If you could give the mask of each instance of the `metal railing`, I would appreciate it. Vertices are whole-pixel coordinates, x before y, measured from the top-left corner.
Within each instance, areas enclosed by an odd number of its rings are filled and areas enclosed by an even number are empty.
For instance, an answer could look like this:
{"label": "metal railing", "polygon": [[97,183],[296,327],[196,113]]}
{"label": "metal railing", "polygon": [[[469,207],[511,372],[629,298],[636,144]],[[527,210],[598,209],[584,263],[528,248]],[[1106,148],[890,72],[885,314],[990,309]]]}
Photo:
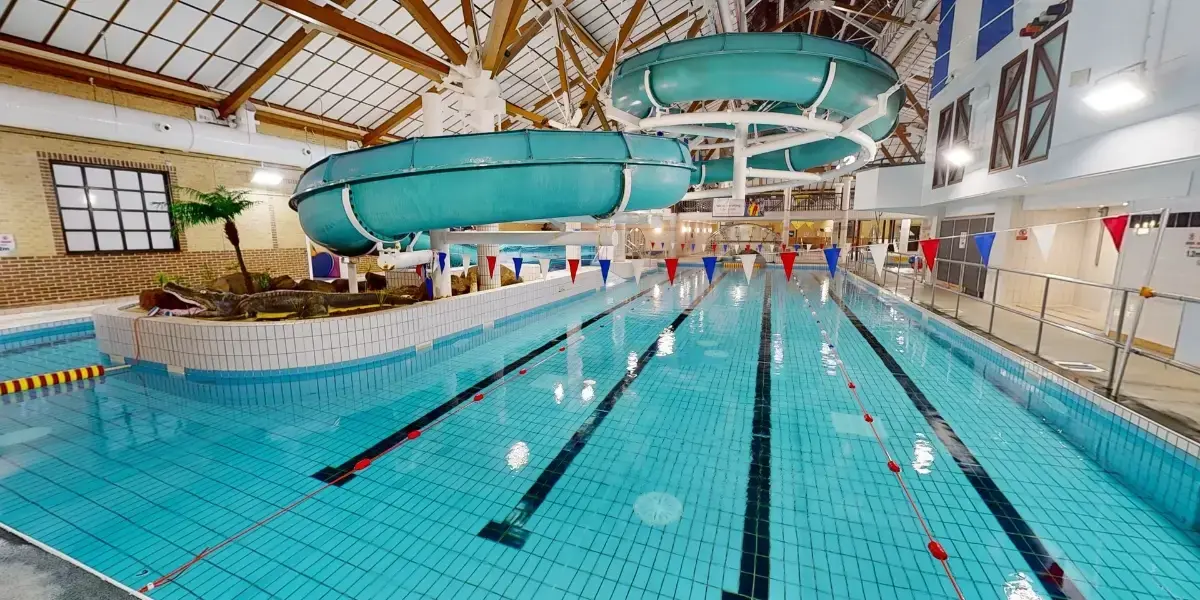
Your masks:
{"label": "metal railing", "polygon": [[[818,194],[807,196],[794,196],[791,200],[791,211],[818,211],[841,210],[841,198],[836,194]],[[671,208],[674,213],[696,213],[713,212],[713,199],[700,199],[698,200],[684,200],[677,203]],[[747,201],[756,202],[762,211],[785,211],[785,199],[778,196],[752,196],[747,196]]]}
{"label": "metal railing", "polygon": [[[1135,345],[1137,323],[1133,323],[1132,331],[1124,332],[1132,295],[1134,300],[1141,299],[1141,290],[1058,275],[991,266],[939,257],[935,264],[958,265],[959,284],[963,283],[962,277],[968,266],[978,270],[978,279],[984,283],[978,296],[955,289],[949,283],[938,280],[927,268],[910,266],[909,259],[917,254],[889,252],[880,275],[865,248],[853,248],[848,259],[849,270],[901,298],[905,297],[903,288],[907,287],[909,301],[984,331],[991,336],[1013,344],[994,332],[997,309],[1035,321],[1037,325],[1032,354],[1050,360],[1042,354],[1044,334],[1047,326],[1110,347],[1112,351],[1104,392],[1112,398],[1118,398],[1126,372],[1124,368],[1132,354],[1199,376],[1200,368],[1173,358]],[[1107,314],[1103,334],[1047,318],[1051,282],[1109,290],[1111,300],[1119,293],[1119,306],[1113,335],[1109,335]],[[1041,299],[1036,313],[998,302],[997,296],[1003,276],[1033,277],[1041,280]],[[987,329],[959,318],[963,297],[988,307]],[[1200,298],[1163,292],[1153,292],[1152,298],[1200,304]],[[937,303],[938,294],[948,294],[955,296],[953,311],[941,309]],[[929,297],[927,302],[920,297],[927,288]],[[981,297],[990,293],[990,300]]]}

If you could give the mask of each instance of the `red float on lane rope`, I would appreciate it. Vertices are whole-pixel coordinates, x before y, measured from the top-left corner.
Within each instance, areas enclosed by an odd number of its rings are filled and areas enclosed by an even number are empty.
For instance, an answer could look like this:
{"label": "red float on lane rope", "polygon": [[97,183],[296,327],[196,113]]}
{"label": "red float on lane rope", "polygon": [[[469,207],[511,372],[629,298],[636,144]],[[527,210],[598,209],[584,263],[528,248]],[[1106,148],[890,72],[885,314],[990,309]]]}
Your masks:
{"label": "red float on lane rope", "polygon": [[524,375],[527,374],[527,369],[523,369],[520,369],[519,373],[520,375]]}
{"label": "red float on lane rope", "polygon": [[946,561],[948,558],[948,554],[942,545],[936,541],[932,541],[928,544],[928,548],[931,554],[939,561]]}
{"label": "red float on lane rope", "polygon": [[354,471],[361,471],[369,467],[372,463],[371,459],[362,459],[357,462],[353,467]]}
{"label": "red float on lane rope", "polygon": [[412,440],[416,439],[421,436],[421,431],[419,430],[413,430],[407,434],[407,438],[408,440]]}
{"label": "red float on lane rope", "polygon": [[848,385],[849,389],[855,389],[856,387],[854,383],[853,382],[849,382]]}
{"label": "red float on lane rope", "polygon": [[477,393],[474,397],[474,401],[476,402],[480,401],[484,398],[484,394],[482,393]]}
{"label": "red float on lane rope", "polygon": [[558,348],[559,353],[565,351],[565,346]]}
{"label": "red float on lane rope", "polygon": [[873,418],[869,413],[864,413],[864,420],[868,423],[872,423],[874,419]]}
{"label": "red float on lane rope", "polygon": [[899,473],[901,469],[899,465],[893,460],[889,460],[887,464],[888,468],[894,473]]}

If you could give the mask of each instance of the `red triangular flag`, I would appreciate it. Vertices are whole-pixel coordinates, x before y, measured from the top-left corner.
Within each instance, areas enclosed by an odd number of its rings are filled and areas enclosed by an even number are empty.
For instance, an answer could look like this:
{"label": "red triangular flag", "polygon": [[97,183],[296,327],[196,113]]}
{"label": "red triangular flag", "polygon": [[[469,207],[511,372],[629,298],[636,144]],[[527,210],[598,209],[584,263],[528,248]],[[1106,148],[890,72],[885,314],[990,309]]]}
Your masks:
{"label": "red triangular flag", "polygon": [[574,283],[576,278],[578,267],[580,263],[580,259],[577,258],[567,259],[570,274],[572,282]]}
{"label": "red triangular flag", "polygon": [[1129,215],[1118,215],[1103,218],[1102,221],[1107,230],[1108,230],[1118,252],[1121,248],[1125,231],[1128,226]]}
{"label": "red triangular flag", "polygon": [[686,243],[680,243],[680,249],[682,252],[685,248]]}
{"label": "red triangular flag", "polygon": [[665,260],[668,277],[671,284],[673,284],[675,277],[679,259],[677,258],[666,258]]}
{"label": "red triangular flag", "polygon": [[424,265],[416,265],[416,271],[419,278],[423,279],[425,278],[424,273]]}
{"label": "red triangular flag", "polygon": [[491,256],[486,256],[487,261],[489,270],[489,277],[494,277],[495,266],[497,257],[493,255]]}
{"label": "red triangular flag", "polygon": [[790,281],[792,274],[794,261],[798,253],[791,251],[787,251],[780,253],[780,257],[783,264],[786,279]]}
{"label": "red triangular flag", "polygon": [[716,251],[716,246],[718,246],[714,243],[712,244],[711,245],[711,251],[715,253]]}
{"label": "red triangular flag", "polygon": [[919,244],[927,266],[932,273],[940,242],[937,238],[920,240]]}

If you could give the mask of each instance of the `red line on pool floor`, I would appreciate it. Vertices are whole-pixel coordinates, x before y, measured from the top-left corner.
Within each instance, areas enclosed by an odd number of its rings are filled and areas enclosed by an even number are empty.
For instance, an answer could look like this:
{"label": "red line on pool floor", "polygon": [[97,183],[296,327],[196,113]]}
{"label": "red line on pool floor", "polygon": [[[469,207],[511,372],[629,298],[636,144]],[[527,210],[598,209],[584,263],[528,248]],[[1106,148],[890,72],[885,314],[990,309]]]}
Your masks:
{"label": "red line on pool floor", "polygon": [[[941,563],[957,596],[961,600],[965,598],[950,567],[947,553],[942,545],[935,538],[912,493],[902,477],[900,465],[894,459],[888,450],[876,428],[874,418],[859,395],[858,387],[850,376],[845,365],[825,328],[821,326],[820,330],[822,337],[829,348],[845,382],[861,412],[886,460],[887,467],[893,474],[915,515],[929,542],[927,549],[933,557]],[[818,325],[822,325],[821,321],[803,289],[797,286],[799,292],[804,300],[805,306]],[[812,275],[818,282],[822,282],[818,276]]]}
{"label": "red line on pool floor", "polygon": [[[483,400],[486,394],[482,392],[475,395],[472,402],[461,404],[432,422],[422,430],[413,431],[406,437],[373,458],[359,461],[353,469],[324,484],[213,546],[207,547],[187,562],[139,589],[139,593],[147,593],[173,581],[197,564],[213,554],[297,507],[328,488],[336,485],[350,476],[366,469],[374,462],[408,442],[419,438],[423,432],[432,428],[465,408]],[[584,337],[580,335],[574,339],[568,341],[541,359],[515,373],[506,375],[491,386],[487,393],[493,393],[514,379],[526,375],[530,370],[563,353],[566,349],[583,341]]]}

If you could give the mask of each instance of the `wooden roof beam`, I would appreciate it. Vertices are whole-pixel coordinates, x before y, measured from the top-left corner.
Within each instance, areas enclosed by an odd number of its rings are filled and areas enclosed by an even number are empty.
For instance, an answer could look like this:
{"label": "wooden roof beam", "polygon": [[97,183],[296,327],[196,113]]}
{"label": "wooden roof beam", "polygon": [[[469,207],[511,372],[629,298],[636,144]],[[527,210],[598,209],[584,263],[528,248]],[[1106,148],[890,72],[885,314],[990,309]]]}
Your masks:
{"label": "wooden roof beam", "polygon": [[617,56],[637,22],[646,4],[646,0],[636,0],[619,28],[618,35],[612,46],[605,55],[597,71],[593,84],[586,92],[584,103],[593,105],[597,104],[598,91],[608,79],[615,67]]}
{"label": "wooden roof beam", "polygon": [[701,31],[707,19],[708,12],[704,10],[698,11],[697,16],[689,28],[686,35],[686,39],[690,39],[696,37]]}
{"label": "wooden roof beam", "polygon": [[546,117],[517,105],[511,102],[506,102],[506,112],[511,115],[523,118],[532,122],[535,126],[540,128],[546,126],[549,119]]}
{"label": "wooden roof beam", "polygon": [[927,126],[929,117],[927,109],[923,107],[911,89],[908,85],[903,85],[905,96],[915,111],[922,122]]}
{"label": "wooden roof beam", "polygon": [[908,137],[907,133],[904,126],[902,124],[896,128],[895,134],[907,151],[914,159],[919,161],[921,157],[920,156]]}
{"label": "wooden roof beam", "polygon": [[[595,38],[574,16],[567,7],[571,2],[567,0],[559,11],[560,16],[567,26],[584,46],[593,56],[598,58],[603,56],[606,51],[604,48]],[[553,6],[553,0],[540,0],[544,6]]]}
{"label": "wooden roof beam", "polygon": [[861,10],[843,2],[836,1],[832,3],[832,9],[865,17],[871,19],[891,23],[906,25],[911,25],[904,19],[896,16],[888,12],[869,12]]}
{"label": "wooden roof beam", "polygon": [[[419,93],[417,96],[402,107],[382,123],[365,134],[361,141],[364,146],[375,144],[392,129],[417,112],[422,107],[422,98]],[[428,91],[436,91],[436,88],[432,87]]]}
{"label": "wooden roof beam", "polygon": [[492,17],[484,44],[481,58],[483,68],[495,74],[503,58],[503,51],[508,48],[510,40],[514,40],[519,23],[524,13],[529,0],[496,0],[493,6]]}
{"label": "wooden roof beam", "polygon": [[628,43],[624,50],[628,52],[634,52],[665,34],[673,28],[686,20],[694,12],[685,9],[646,34]]}
{"label": "wooden roof beam", "polygon": [[528,21],[517,29],[516,38],[506,47],[499,64],[493,76],[497,75],[505,70],[522,50],[540,33],[551,23],[554,14],[552,10],[546,10],[536,18]]}
{"label": "wooden roof beam", "polygon": [[439,81],[449,73],[449,67],[440,61],[396,38],[343,15],[340,10],[329,5],[318,6],[306,0],[261,0],[262,2],[282,11],[293,17],[336,35],[350,42],[373,52],[401,66],[424,76],[433,81]]}
{"label": "wooden roof beam", "polygon": [[219,118],[225,118],[233,113],[246,102],[282,68],[319,34],[317,30],[308,31],[301,29],[295,32],[230,94],[220,102],[216,110]]}
{"label": "wooden roof beam", "polygon": [[423,0],[399,0],[400,5],[409,13],[416,22],[453,64],[462,65],[466,63],[467,54],[457,40],[446,28]]}

